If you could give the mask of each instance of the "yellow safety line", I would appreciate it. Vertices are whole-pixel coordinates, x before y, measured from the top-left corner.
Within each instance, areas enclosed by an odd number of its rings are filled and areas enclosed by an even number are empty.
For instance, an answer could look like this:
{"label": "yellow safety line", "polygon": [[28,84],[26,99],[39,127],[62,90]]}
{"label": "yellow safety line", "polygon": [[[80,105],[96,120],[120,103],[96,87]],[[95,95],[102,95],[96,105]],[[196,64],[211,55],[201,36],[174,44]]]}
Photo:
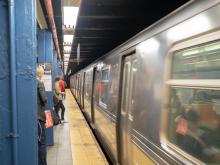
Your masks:
{"label": "yellow safety line", "polygon": [[107,161],[98,144],[83,116],[70,90],[66,90],[67,108],[67,112],[70,130],[71,143],[72,155],[73,164],[76,165],[108,165]]}

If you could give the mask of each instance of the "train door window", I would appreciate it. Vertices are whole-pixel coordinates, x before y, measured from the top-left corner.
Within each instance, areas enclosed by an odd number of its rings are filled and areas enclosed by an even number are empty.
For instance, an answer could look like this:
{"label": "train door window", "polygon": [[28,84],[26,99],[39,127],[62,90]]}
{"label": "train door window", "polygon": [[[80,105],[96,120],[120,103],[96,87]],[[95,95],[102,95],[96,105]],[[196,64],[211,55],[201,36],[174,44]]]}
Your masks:
{"label": "train door window", "polygon": [[79,97],[80,103],[82,107],[82,95],[83,81],[83,74],[81,74],[80,79],[80,84]]}
{"label": "train door window", "polygon": [[74,77],[74,95],[76,95],[76,74]]}
{"label": "train door window", "polygon": [[77,75],[75,75],[75,97],[77,93]]}
{"label": "train door window", "polygon": [[75,75],[75,97],[77,94],[77,75]]}
{"label": "train door window", "polygon": [[85,95],[84,97],[85,85],[85,76],[86,72],[83,72],[82,77],[82,83],[81,96],[81,100],[82,108],[84,108],[84,99]]}
{"label": "train door window", "polygon": [[92,71],[90,71],[89,74],[88,80],[87,91],[88,98],[91,99],[92,90],[92,86],[93,76]]}
{"label": "train door window", "polygon": [[137,59],[133,60],[132,64],[131,77],[132,81],[131,79],[131,99],[130,97],[131,101],[130,99],[131,103],[131,106],[129,114],[128,113],[129,120],[133,121],[133,111],[134,107],[135,93],[136,81],[137,65],[137,60],[135,60]]}
{"label": "train door window", "polygon": [[121,108],[122,109],[122,113],[125,113],[126,111],[126,102],[128,101],[126,101],[128,98],[129,85],[128,82],[129,84],[129,79],[131,63],[130,61],[126,61],[124,65],[123,78],[122,96],[123,94]]}
{"label": "train door window", "polygon": [[80,85],[80,74],[78,74],[77,79],[77,98],[79,99]]}
{"label": "train door window", "polygon": [[86,84],[85,89],[86,87],[85,91],[86,89],[85,93],[85,95],[88,99],[89,98],[89,94],[90,90],[89,91],[90,87],[91,78],[88,71],[87,73],[86,71],[86,79],[85,84],[86,82],[85,86]]}
{"label": "train door window", "polygon": [[71,76],[70,79],[70,88],[72,92],[73,90],[73,76]]}
{"label": "train door window", "polygon": [[78,81],[79,77],[79,75],[77,73],[76,80],[76,97],[78,97],[78,86],[79,84],[78,83],[79,79]]}
{"label": "train door window", "polygon": [[104,108],[107,108],[108,92],[109,78],[109,72],[110,70],[109,66],[108,67],[104,67],[101,72],[101,87],[100,91],[99,104],[101,106]]}
{"label": "train door window", "polygon": [[85,79],[85,97],[89,98],[87,97],[89,97],[89,74],[90,73],[86,72]]}
{"label": "train door window", "polygon": [[79,87],[78,94],[79,92],[78,97],[80,104],[81,102],[81,81],[82,83],[81,73],[79,76]]}
{"label": "train door window", "polygon": [[217,42],[208,43],[179,51],[174,52],[172,59],[173,59],[172,63],[170,79],[166,83],[169,90],[168,108],[167,129],[166,135],[168,141],[168,146],[184,156],[188,155],[191,159],[197,163],[216,164],[220,164],[220,90],[219,86],[220,72],[220,41],[215,41]]}
{"label": "train door window", "polygon": [[94,77],[95,75],[94,80],[95,85],[94,92],[94,101],[98,106],[99,103],[99,99],[100,101],[99,96],[100,98],[101,85],[100,81],[101,77],[99,76],[101,76],[101,72],[97,69],[95,69],[95,71],[94,75],[95,73]]}

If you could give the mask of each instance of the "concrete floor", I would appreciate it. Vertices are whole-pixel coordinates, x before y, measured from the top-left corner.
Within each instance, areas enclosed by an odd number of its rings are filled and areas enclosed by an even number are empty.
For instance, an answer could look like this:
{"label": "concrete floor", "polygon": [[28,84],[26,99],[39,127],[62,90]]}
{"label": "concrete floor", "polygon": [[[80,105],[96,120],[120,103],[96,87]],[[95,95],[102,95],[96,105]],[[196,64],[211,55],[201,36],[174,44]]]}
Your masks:
{"label": "concrete floor", "polygon": [[[54,126],[54,145],[52,146],[47,147],[47,161],[48,165],[73,165],[71,150],[70,134],[69,127],[69,123],[67,122],[62,123],[64,124],[60,124],[56,126]],[[67,117],[66,118],[67,120]]]}

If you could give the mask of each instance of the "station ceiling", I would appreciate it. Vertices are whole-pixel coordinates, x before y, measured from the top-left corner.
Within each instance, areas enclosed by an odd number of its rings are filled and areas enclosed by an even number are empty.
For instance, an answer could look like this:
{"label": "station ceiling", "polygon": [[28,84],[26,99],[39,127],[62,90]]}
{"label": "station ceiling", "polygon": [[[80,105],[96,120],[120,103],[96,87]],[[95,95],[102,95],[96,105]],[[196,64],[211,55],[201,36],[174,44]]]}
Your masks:
{"label": "station ceiling", "polygon": [[[136,34],[154,23],[160,19],[181,6],[190,0],[165,0],[167,1],[159,0],[81,0],[81,5],[79,0],[52,0],[53,7],[54,11],[54,15],[58,38],[60,46],[61,56],[64,57],[65,53],[64,49],[63,36],[63,14],[62,7],[70,5],[71,6],[79,6],[80,3],[80,9],[78,15],[76,27],[74,27],[74,37],[72,45],[67,73],[68,73],[70,69],[72,74],[89,64],[124,42]],[[44,0],[40,0],[47,24],[49,25],[46,10],[44,4]],[[77,47],[80,42],[80,62],[78,66],[77,62]]]}
{"label": "station ceiling", "polygon": [[[111,50],[124,42],[142,30],[146,28],[152,24],[189,1],[190,0],[165,0],[167,1],[159,0],[82,0],[75,29],[74,37],[68,68],[73,73],[89,64],[93,61]],[[77,55],[77,48],[79,42],[80,44],[80,63],[78,66],[76,61]]]}

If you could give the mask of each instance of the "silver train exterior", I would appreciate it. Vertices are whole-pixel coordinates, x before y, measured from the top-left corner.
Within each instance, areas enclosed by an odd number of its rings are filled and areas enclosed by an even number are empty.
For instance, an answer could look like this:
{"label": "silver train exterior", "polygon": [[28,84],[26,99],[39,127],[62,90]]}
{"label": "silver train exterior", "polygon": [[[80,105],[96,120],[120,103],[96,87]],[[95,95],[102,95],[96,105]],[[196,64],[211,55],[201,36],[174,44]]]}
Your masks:
{"label": "silver train exterior", "polygon": [[71,89],[81,107],[83,112],[95,131],[114,164],[132,165],[153,164],[220,164],[220,133],[219,129],[220,121],[220,30],[220,0],[196,0],[188,3],[145,30],[141,32],[126,42],[97,60],[90,65],[71,76]]}

